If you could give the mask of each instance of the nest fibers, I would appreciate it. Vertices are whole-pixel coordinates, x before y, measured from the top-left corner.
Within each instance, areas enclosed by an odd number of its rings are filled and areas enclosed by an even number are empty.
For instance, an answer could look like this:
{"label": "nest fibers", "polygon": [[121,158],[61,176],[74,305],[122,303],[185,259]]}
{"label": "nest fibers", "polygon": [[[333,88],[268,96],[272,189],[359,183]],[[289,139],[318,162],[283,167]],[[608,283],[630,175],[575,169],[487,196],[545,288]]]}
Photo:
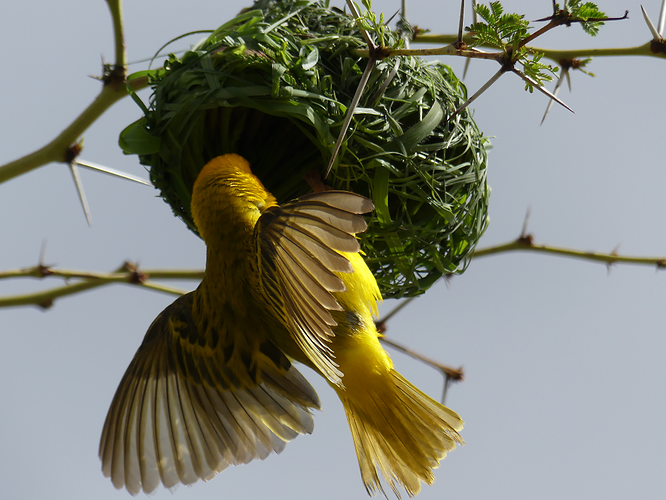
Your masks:
{"label": "nest fibers", "polygon": [[[355,54],[355,50],[367,48],[353,17],[321,3],[276,0],[260,2],[213,32],[208,38],[179,58],[172,54],[151,82],[154,91],[144,117],[127,128],[120,137],[124,151],[139,154],[141,162],[150,168],[151,180],[176,214],[196,233],[190,210],[191,188],[201,168],[215,156],[235,152],[247,158],[254,172],[281,204],[312,190],[303,176],[324,173],[347,110],[368,60]],[[487,226],[488,185],[486,181],[487,143],[467,110],[446,121],[466,99],[466,90],[448,66],[414,57],[398,57],[377,61],[326,184],[335,188],[356,192],[372,199],[376,208],[367,230],[361,237],[366,260],[386,298],[421,294],[443,275],[463,271],[477,242]],[[400,36],[386,28],[381,35],[385,46],[400,46]]]}

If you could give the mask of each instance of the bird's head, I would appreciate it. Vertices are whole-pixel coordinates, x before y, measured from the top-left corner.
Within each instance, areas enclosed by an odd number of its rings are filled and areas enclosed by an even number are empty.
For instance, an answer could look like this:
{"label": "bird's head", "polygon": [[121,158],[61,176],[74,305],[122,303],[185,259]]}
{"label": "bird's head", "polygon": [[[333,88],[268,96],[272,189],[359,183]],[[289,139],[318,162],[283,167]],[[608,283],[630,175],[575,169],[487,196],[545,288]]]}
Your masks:
{"label": "bird's head", "polygon": [[200,234],[207,243],[211,243],[211,237],[215,234],[234,233],[240,235],[239,231],[252,231],[260,215],[266,208],[277,204],[276,200],[265,188],[259,179],[252,173],[248,161],[236,154],[228,154],[214,158],[205,165],[194,182],[191,205],[192,216]]}

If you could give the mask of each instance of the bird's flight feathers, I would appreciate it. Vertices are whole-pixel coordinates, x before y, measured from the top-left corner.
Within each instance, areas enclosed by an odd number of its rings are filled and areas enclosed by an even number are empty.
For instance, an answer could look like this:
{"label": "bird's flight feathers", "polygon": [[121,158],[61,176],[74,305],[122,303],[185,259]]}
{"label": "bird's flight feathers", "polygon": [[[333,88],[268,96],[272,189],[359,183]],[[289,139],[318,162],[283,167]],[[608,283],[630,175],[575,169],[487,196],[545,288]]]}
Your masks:
{"label": "bird's flight feathers", "polygon": [[[207,480],[230,465],[246,463],[256,458],[263,459],[272,452],[280,453],[287,443],[301,433],[311,433],[315,424],[308,408],[319,408],[319,401],[313,388],[285,358],[279,367],[266,363],[262,367],[261,382],[253,386],[233,387],[229,382],[232,377],[223,374],[225,369],[223,360],[201,362],[204,356],[197,356],[198,363],[192,363],[185,358],[193,356],[182,346],[188,334],[183,330],[192,328],[191,308],[193,292],[176,300],[153,323],[118,387],[104,425],[99,452],[104,473],[118,489],[124,487],[132,494],[153,491],[161,482],[169,489],[180,483],[191,484],[200,479]],[[196,365],[196,375],[190,368]]]}
{"label": "bird's flight feathers", "polygon": [[361,214],[371,211],[374,207],[370,200],[354,193],[339,191],[327,191],[304,196],[280,207],[270,207],[263,213],[256,226],[255,233],[258,243],[259,269],[264,289],[270,293],[281,296],[290,328],[296,342],[314,365],[332,384],[342,385],[342,376],[329,345],[336,323],[329,311],[344,310],[332,294],[345,291],[345,283],[334,273],[349,273],[354,271],[350,261],[340,253],[356,253],[361,249],[354,234],[365,231],[367,225]]}

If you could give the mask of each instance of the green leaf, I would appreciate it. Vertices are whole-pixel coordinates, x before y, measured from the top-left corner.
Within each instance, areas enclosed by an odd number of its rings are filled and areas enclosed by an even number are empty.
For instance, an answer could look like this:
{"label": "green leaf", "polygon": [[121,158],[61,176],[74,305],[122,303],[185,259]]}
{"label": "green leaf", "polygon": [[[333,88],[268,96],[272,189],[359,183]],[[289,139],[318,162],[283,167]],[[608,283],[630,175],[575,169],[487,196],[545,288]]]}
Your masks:
{"label": "green leaf", "polygon": [[134,122],[125,128],[121,133],[119,139],[119,145],[125,154],[130,154],[145,155],[157,153],[161,145],[161,139],[153,135],[147,130],[146,125],[147,121],[145,117]]}
{"label": "green leaf", "polygon": [[407,150],[411,150],[419,143],[431,134],[434,129],[440,124],[444,116],[443,109],[437,101],[434,102],[430,110],[424,118],[409,129],[401,136],[396,139],[396,143],[400,143],[401,149]]}
{"label": "green leaf", "polygon": [[302,68],[307,71],[311,69],[316,66],[319,60],[319,51],[315,46],[308,54],[305,58],[302,63]]}
{"label": "green leaf", "polygon": [[126,77],[128,82],[138,78],[144,77],[148,77],[156,79],[161,78],[167,71],[162,68],[152,70],[144,70],[132,73]]}
{"label": "green leaf", "polygon": [[388,204],[389,171],[386,169],[381,167],[375,170],[375,176],[373,180],[373,200],[375,207],[375,214],[381,225],[386,226],[390,225],[392,220],[389,209]]}

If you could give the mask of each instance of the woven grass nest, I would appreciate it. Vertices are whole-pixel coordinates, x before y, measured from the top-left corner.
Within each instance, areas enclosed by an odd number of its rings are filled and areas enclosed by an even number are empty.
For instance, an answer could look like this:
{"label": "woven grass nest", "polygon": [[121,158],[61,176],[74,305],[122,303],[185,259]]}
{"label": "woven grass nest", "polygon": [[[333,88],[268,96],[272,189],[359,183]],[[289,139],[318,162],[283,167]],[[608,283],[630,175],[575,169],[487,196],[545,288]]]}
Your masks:
{"label": "woven grass nest", "polygon": [[[181,58],[170,55],[158,77],[151,82],[154,90],[144,117],[123,131],[120,142],[125,152],[139,154],[141,163],[149,167],[151,179],[176,214],[196,233],[190,211],[192,185],[202,167],[215,156],[235,152],[247,158],[254,172],[281,203],[312,191],[304,176],[313,172],[324,175],[347,110],[368,61],[352,52],[367,47],[354,19],[338,9],[319,3],[289,0],[263,1],[226,23]],[[367,263],[374,273],[384,297],[412,296],[425,292],[441,275],[464,271],[475,245],[487,226],[488,187],[486,181],[487,143],[466,109],[447,123],[447,118],[466,100],[466,90],[448,66],[411,56],[377,61],[326,184],[334,188],[352,191],[372,198],[376,208],[369,220],[368,230],[360,236]],[[386,47],[400,44],[399,35],[387,30],[383,37]]]}

